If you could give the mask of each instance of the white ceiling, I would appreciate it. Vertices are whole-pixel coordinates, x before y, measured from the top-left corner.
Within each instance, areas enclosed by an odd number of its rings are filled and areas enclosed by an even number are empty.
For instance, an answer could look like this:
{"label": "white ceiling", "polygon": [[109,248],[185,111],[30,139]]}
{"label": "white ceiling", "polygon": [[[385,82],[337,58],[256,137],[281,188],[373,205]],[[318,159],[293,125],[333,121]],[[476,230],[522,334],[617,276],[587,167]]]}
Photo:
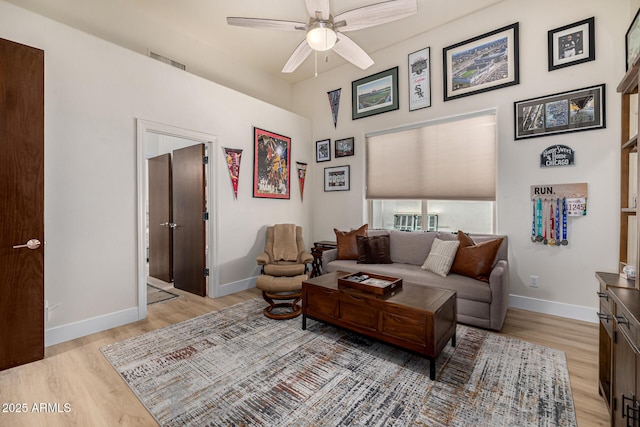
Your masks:
{"label": "white ceiling", "polygon": [[[240,63],[293,83],[313,77],[314,58],[313,54],[292,74],[282,74],[281,70],[290,55],[304,37],[304,33],[233,27],[226,24],[226,16],[266,18],[308,22],[308,14],[303,0],[11,0],[7,0],[12,3],[143,54],[153,51],[185,64],[188,70],[200,70],[201,75],[207,74],[203,67],[211,67],[211,61],[199,62],[199,58],[218,56],[223,60],[228,57]],[[418,14],[402,20],[349,33],[350,37],[370,54],[504,0],[418,0]],[[376,3],[382,0],[331,0],[332,15]],[[343,64],[344,60],[335,54],[329,53],[329,63],[324,63],[324,54],[318,55],[319,73]]]}

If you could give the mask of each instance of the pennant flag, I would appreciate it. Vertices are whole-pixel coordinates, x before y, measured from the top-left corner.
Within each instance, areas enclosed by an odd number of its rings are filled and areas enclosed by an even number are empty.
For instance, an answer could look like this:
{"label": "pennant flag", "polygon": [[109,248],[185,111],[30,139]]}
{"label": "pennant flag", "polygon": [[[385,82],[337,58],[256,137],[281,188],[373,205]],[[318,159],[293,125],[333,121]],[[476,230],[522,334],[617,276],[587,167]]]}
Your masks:
{"label": "pennant flag", "polygon": [[300,190],[301,200],[303,200],[304,185],[306,174],[307,163],[296,162],[297,168],[300,187]]}
{"label": "pennant flag", "polygon": [[234,197],[237,201],[238,184],[239,180],[240,164],[242,152],[242,149],[232,149],[223,147],[229,172],[234,194]]}
{"label": "pennant flag", "polygon": [[335,129],[337,126],[337,120],[340,100],[341,88],[339,89],[328,92],[328,96],[331,110]]}

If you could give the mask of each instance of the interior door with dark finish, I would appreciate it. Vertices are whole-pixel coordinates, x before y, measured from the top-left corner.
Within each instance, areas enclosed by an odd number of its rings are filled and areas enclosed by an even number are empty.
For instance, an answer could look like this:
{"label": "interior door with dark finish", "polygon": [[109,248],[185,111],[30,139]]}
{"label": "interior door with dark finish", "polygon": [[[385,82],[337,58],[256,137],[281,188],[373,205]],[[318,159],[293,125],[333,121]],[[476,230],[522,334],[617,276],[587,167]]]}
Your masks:
{"label": "interior door with dark finish", "polygon": [[201,296],[206,296],[206,222],[202,216],[206,210],[205,187],[205,166],[203,160],[205,153],[205,147],[203,143],[173,151],[173,221],[175,225],[173,231],[174,287]]}
{"label": "interior door with dark finish", "polygon": [[44,51],[5,40],[0,38],[0,251],[0,370],[42,359],[44,355],[44,247],[44,151]]}
{"label": "interior door with dark finish", "polygon": [[149,215],[148,219],[149,245],[149,276],[157,278],[168,283],[172,282],[173,262],[172,246],[172,185],[171,154],[165,154],[148,159],[148,167]]}

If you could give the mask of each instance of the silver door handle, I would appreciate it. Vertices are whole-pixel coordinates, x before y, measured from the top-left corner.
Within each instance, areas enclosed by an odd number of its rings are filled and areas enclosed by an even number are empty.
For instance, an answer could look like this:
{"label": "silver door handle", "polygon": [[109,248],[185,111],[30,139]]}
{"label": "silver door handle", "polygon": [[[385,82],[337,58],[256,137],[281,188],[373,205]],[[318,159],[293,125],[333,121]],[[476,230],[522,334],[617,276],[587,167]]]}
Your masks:
{"label": "silver door handle", "polygon": [[166,222],[161,224],[160,225],[160,226],[167,227],[173,229],[174,229],[179,226],[178,225],[174,223]]}
{"label": "silver door handle", "polygon": [[33,250],[34,250],[40,247],[41,243],[38,239],[30,239],[26,244],[16,245],[13,246],[13,249],[26,248]]}

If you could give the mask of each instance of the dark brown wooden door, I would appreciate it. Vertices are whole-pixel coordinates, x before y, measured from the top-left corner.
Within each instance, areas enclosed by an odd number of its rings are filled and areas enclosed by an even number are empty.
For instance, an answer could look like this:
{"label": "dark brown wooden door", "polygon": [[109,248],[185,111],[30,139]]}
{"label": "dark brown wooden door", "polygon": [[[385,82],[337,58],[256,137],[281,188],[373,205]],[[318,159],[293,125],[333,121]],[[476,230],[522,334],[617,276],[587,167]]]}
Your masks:
{"label": "dark brown wooden door", "polygon": [[203,214],[206,210],[205,187],[205,170],[203,160],[205,153],[204,143],[173,151],[173,221],[176,225],[173,231],[174,287],[201,296],[206,296],[206,278],[204,273],[206,266],[206,223],[203,219]]}
{"label": "dark brown wooden door", "polygon": [[44,51],[0,39],[0,370],[42,359],[44,355],[44,187]]}
{"label": "dark brown wooden door", "polygon": [[171,154],[165,154],[148,159],[149,215],[148,219],[149,245],[149,275],[166,282],[172,282],[173,261],[172,246],[172,187]]}

